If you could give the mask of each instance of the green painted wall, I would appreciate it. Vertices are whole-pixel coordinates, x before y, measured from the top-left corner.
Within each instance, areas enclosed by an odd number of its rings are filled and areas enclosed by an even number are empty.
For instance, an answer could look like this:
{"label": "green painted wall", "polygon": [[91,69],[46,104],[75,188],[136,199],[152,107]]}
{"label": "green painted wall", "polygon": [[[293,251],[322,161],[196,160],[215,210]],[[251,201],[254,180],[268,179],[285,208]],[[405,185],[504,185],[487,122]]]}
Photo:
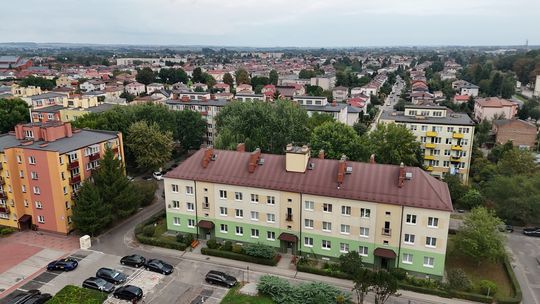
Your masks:
{"label": "green painted wall", "polygon": [[[178,232],[196,234],[197,232],[197,228],[195,227],[192,228],[188,227],[188,219],[192,219],[195,220],[195,216],[177,213],[173,213],[167,212],[166,216],[167,220],[167,229],[172,231],[176,231]],[[180,218],[180,225],[173,225],[174,221],[173,218],[176,217]]]}
{"label": "green painted wall", "polygon": [[[427,274],[436,276],[441,277],[444,275],[445,254],[410,249],[402,247],[401,250],[399,259],[399,267],[403,269],[415,272]],[[423,266],[425,256],[434,258],[434,267],[432,268]],[[413,255],[413,264],[403,264],[403,255],[407,253]]]}

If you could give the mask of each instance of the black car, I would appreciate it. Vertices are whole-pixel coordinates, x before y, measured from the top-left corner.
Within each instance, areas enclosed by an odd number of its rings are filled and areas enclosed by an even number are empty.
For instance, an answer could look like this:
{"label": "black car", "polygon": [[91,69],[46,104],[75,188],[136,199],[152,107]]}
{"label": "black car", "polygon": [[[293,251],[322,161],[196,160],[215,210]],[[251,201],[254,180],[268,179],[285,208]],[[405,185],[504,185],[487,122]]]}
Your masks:
{"label": "black car", "polygon": [[121,259],[120,263],[123,265],[126,265],[138,268],[146,264],[146,259],[142,256],[135,254],[132,255],[125,256]]}
{"label": "black car", "polygon": [[103,279],[95,277],[90,277],[83,282],[82,286],[86,288],[92,289],[108,293],[111,293],[115,288],[113,284]]}
{"label": "black car", "polygon": [[502,225],[498,227],[499,231],[502,232],[506,232],[511,233],[515,230],[514,229],[512,225]]}
{"label": "black car", "polygon": [[100,268],[96,273],[96,277],[103,279],[111,283],[116,284],[120,284],[125,282],[127,278],[128,277],[124,274],[116,270],[109,268]]}
{"label": "black car", "polygon": [[152,259],[148,260],[145,266],[145,269],[155,272],[160,273],[167,275],[171,274],[173,271],[173,266],[161,260],[157,259]]}
{"label": "black car", "polygon": [[116,298],[131,301],[135,301],[140,300],[143,296],[143,292],[141,288],[131,285],[127,285],[120,287],[114,292],[113,296]]}
{"label": "black car", "polygon": [[33,295],[30,299],[24,302],[24,304],[43,304],[45,303],[52,298],[52,295],[48,293],[43,293],[41,294],[37,294]]}
{"label": "black car", "polygon": [[535,227],[533,228],[524,228],[523,230],[523,234],[530,236],[540,237],[540,227]]}
{"label": "black car", "polygon": [[25,292],[17,294],[5,303],[10,304],[23,304],[35,297],[41,295],[41,292],[38,290],[30,290],[27,292]]}
{"label": "black car", "polygon": [[47,270],[56,270],[69,271],[73,270],[77,268],[78,264],[77,260],[70,258],[66,258],[58,260],[52,262],[47,265]]}
{"label": "black car", "polygon": [[220,285],[230,288],[234,287],[237,283],[237,279],[234,277],[222,272],[212,270],[207,273],[205,279],[206,283]]}

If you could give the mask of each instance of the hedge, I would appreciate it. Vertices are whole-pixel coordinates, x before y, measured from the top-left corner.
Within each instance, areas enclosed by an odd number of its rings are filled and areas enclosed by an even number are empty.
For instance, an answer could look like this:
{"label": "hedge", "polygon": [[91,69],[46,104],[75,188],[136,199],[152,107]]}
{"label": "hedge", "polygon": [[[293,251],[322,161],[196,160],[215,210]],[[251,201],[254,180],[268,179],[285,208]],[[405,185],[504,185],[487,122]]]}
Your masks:
{"label": "hedge", "polygon": [[139,233],[135,235],[138,242],[144,244],[172,249],[183,251],[187,248],[186,244],[168,240],[144,236],[144,235]]}
{"label": "hedge", "polygon": [[455,298],[463,299],[477,302],[486,303],[493,303],[493,297],[479,294],[460,291],[451,291],[450,294]]}
{"label": "hedge", "polygon": [[497,302],[503,304],[517,304],[521,303],[522,299],[522,292],[519,283],[516,278],[513,269],[507,257],[503,261],[504,268],[511,282],[513,291],[514,293],[514,297],[495,297],[497,298]]}
{"label": "hedge", "polygon": [[72,285],[66,285],[52,298],[46,303],[51,304],[101,304],[107,299],[108,295],[105,293],[93,290]]}
{"label": "hedge", "polygon": [[348,274],[340,272],[330,271],[316,267],[315,267],[300,263],[298,263],[296,267],[297,271],[315,274],[317,275],[328,276],[337,278],[342,279],[352,280],[352,277]]}
{"label": "hedge", "polygon": [[421,293],[425,294],[429,294],[446,298],[451,298],[451,296],[446,290],[436,289],[412,285],[401,282],[399,282],[398,285],[400,289],[412,291]]}
{"label": "hedge", "polygon": [[268,259],[260,258],[238,253],[227,251],[215,249],[211,249],[204,247],[206,248],[201,248],[201,253],[205,255],[227,258],[231,259],[259,264],[271,266],[276,266],[280,258],[278,254],[272,259]]}

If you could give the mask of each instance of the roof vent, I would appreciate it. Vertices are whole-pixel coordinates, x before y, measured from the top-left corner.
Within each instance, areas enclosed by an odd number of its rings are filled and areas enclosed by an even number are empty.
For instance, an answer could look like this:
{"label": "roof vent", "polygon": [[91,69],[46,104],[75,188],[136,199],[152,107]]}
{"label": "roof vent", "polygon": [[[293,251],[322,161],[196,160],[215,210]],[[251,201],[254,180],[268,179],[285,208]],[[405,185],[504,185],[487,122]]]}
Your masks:
{"label": "roof vent", "polygon": [[413,173],[411,172],[406,172],[405,175],[405,179],[407,180],[411,180],[413,177]]}
{"label": "roof vent", "polygon": [[345,173],[348,174],[352,174],[353,169],[352,166],[347,166],[346,169]]}
{"label": "roof vent", "polygon": [[315,167],[315,163],[311,162],[308,164],[308,170],[313,170]]}
{"label": "roof vent", "polygon": [[265,160],[263,159],[265,158],[260,158],[257,163],[259,165],[264,165]]}
{"label": "roof vent", "polygon": [[210,159],[211,161],[215,161],[217,158],[217,154],[212,154]]}

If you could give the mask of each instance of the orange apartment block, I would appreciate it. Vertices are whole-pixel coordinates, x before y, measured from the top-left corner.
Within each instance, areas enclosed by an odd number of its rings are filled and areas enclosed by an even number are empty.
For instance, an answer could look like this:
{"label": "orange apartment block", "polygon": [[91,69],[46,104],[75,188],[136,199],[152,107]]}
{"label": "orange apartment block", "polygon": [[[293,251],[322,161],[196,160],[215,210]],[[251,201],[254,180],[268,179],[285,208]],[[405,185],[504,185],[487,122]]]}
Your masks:
{"label": "orange apartment block", "polygon": [[120,132],[72,129],[70,122],[51,121],[44,123],[17,124],[14,132],[0,135],[0,225],[9,226],[21,229],[36,228],[42,230],[65,234],[73,230],[71,218],[74,199],[82,182],[90,177],[94,169],[99,166],[99,162],[107,147],[111,148],[117,157],[123,161],[124,155],[122,136]]}

